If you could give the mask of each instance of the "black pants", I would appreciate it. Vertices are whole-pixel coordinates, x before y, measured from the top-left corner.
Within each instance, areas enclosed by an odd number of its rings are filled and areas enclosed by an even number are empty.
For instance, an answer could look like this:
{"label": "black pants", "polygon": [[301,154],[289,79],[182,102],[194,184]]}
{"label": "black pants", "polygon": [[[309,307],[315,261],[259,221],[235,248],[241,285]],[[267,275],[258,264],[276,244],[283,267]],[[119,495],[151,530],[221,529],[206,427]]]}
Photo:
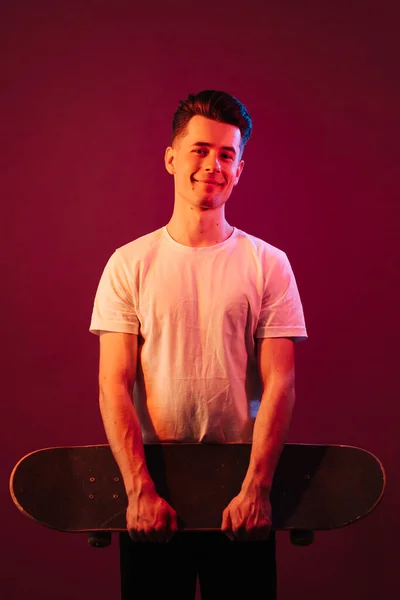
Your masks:
{"label": "black pants", "polygon": [[197,575],[199,579],[202,600],[251,600],[255,599],[276,600],[276,568],[275,537],[273,532],[267,542],[232,542],[221,532],[203,533],[195,533],[183,532],[176,534],[168,544],[134,543],[125,532],[120,535],[121,585],[121,600],[162,600],[167,597],[176,600],[194,600],[196,587]]}

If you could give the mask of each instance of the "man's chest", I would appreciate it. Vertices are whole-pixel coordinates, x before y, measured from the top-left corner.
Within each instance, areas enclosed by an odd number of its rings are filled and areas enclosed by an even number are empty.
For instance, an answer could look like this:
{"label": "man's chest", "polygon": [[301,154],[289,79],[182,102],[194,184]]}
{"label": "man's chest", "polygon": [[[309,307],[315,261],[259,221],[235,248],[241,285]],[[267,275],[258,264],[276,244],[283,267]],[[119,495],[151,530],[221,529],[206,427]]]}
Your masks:
{"label": "man's chest", "polygon": [[262,274],[256,264],[244,265],[230,258],[212,257],[200,260],[189,259],[185,256],[178,256],[175,260],[157,261],[142,270],[138,285],[133,292],[135,308],[140,321],[142,333],[148,333],[151,328],[163,326],[183,328],[221,328],[224,332],[233,333],[255,323],[260,312],[263,286]]}

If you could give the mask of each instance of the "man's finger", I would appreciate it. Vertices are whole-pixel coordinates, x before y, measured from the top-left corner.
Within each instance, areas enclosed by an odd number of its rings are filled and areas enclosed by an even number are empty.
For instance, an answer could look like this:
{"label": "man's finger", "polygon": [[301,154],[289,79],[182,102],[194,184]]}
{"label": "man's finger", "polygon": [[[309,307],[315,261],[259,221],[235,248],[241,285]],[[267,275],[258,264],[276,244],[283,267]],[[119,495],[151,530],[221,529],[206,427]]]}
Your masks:
{"label": "man's finger", "polygon": [[132,529],[128,529],[128,532],[129,536],[133,542],[136,542],[137,540],[136,531]]}
{"label": "man's finger", "polygon": [[143,539],[143,532],[140,530],[131,528],[130,530],[129,528],[129,535],[134,542],[141,542]]}
{"label": "man's finger", "polygon": [[176,514],[172,512],[168,512],[165,516],[165,522],[160,530],[160,541],[164,542],[169,542],[178,529],[177,525],[177,521]]}
{"label": "man's finger", "polygon": [[233,529],[233,536],[234,540],[239,542],[242,541],[246,541],[247,538],[248,540],[247,533],[248,533],[244,525],[239,526]]}
{"label": "man's finger", "polygon": [[221,531],[222,531],[232,542],[234,538],[232,530],[232,524],[230,515],[229,510],[225,509],[222,515]]}
{"label": "man's finger", "polygon": [[174,534],[179,531],[177,515],[175,512],[171,512],[173,513],[169,513],[169,518],[170,530],[172,534]]}
{"label": "man's finger", "polygon": [[144,531],[145,537],[145,541],[147,541],[151,543],[158,543],[164,541],[164,539],[165,531],[163,530],[154,529],[149,527]]}

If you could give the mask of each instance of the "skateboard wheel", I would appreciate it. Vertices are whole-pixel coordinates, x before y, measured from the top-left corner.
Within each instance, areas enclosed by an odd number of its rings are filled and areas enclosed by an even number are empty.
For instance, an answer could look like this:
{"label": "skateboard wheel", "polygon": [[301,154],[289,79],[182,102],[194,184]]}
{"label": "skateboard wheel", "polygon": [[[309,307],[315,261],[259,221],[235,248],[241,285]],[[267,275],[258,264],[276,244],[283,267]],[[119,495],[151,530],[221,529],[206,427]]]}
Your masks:
{"label": "skateboard wheel", "polygon": [[311,545],[314,540],[314,531],[298,530],[290,530],[290,538],[292,545],[303,546]]}
{"label": "skateboard wheel", "polygon": [[89,546],[94,547],[101,548],[105,547],[110,546],[111,542],[111,533],[107,532],[90,532],[88,535],[88,542]]}

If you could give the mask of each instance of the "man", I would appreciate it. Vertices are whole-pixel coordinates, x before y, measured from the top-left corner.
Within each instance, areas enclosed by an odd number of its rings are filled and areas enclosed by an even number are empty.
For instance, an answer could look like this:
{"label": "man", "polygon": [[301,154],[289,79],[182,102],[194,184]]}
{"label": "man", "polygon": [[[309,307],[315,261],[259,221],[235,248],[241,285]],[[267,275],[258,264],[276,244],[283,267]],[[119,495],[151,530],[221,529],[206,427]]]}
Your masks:
{"label": "man", "polygon": [[[289,429],[294,399],[294,341],[307,338],[302,307],[292,269],[284,252],[230,225],[225,218],[225,205],[244,168],[243,151],[251,133],[252,121],[244,105],[226,92],[207,90],[182,101],[174,116],[172,141],[165,154],[165,167],[174,179],[174,208],[168,224],[116,250],[106,265],[97,290],[90,330],[100,336],[100,406],[106,434],[123,477],[128,497],[127,526],[130,537],[121,537],[122,589],[132,588],[136,598],[160,598],[165,594],[177,598],[193,598],[198,574],[203,600],[227,598],[275,598],[275,538],[271,530],[271,511],[269,497],[273,475]],[[248,469],[240,492],[221,514],[221,534],[202,534],[177,533],[176,511],[158,495],[146,467],[143,443],[174,442],[226,443],[253,441]]]}

